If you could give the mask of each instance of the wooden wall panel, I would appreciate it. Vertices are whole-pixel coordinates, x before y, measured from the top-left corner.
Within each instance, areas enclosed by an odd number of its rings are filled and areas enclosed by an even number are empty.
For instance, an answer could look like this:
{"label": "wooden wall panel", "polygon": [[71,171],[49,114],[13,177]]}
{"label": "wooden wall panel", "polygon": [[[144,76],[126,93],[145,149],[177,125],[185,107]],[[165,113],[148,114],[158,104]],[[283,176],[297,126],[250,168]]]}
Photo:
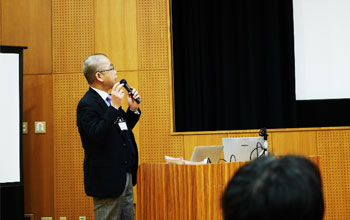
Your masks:
{"label": "wooden wall panel", "polygon": [[301,131],[296,131],[294,132],[274,132],[273,131],[271,141],[272,139],[273,153],[276,155],[294,154],[303,155],[317,155],[316,135],[316,131],[307,131],[299,132]]}
{"label": "wooden wall panel", "polygon": [[317,131],[317,143],[319,155],[321,155],[323,165],[321,170],[322,174],[326,209],[325,215],[325,219],[334,220],[332,219],[343,220],[350,219],[350,130],[321,131]]}
{"label": "wooden wall panel", "polygon": [[73,73],[82,72],[82,62],[84,58],[94,52],[94,0],[52,0],[52,22],[53,44],[53,73]]}
{"label": "wooden wall panel", "polygon": [[79,216],[85,216],[89,219],[93,219],[93,208],[92,199],[85,195],[83,181],[83,151],[80,139],[76,125],[76,107],[79,100],[89,87],[82,73],[82,63],[86,56],[94,53],[94,0],[52,0],[52,14],[53,49],[52,53],[53,59],[53,70],[54,74],[53,79],[54,85],[53,98],[54,124],[54,147],[55,175],[54,200],[55,208],[54,219],[63,216],[69,219],[78,219]]}
{"label": "wooden wall panel", "polygon": [[[170,54],[168,50],[169,48],[170,36],[169,32],[170,28],[170,16],[169,9],[168,0],[137,0],[137,21],[138,43],[138,60],[139,70],[162,69],[168,69],[169,65],[169,58]],[[170,81],[169,79],[166,83],[168,84]]]}
{"label": "wooden wall panel", "polygon": [[18,0],[2,0],[2,44],[7,45],[27,46],[28,50],[24,50],[24,74],[30,74],[51,73],[52,71],[51,36],[51,1],[41,0],[26,1]]}
{"label": "wooden wall panel", "polygon": [[137,38],[136,15],[136,0],[100,0],[95,2],[95,51],[105,53],[114,63],[117,70],[137,70]]}
{"label": "wooden wall panel", "polygon": [[166,155],[176,157],[183,157],[183,137],[179,136],[170,136],[171,129],[170,126],[170,115],[169,108],[170,104],[169,91],[170,87],[169,83],[169,76],[168,71],[164,70],[160,71],[139,71],[139,90],[142,97],[142,102],[141,106],[142,110],[142,116],[140,122],[140,162],[164,162],[164,156]]}
{"label": "wooden wall panel", "polygon": [[85,195],[83,177],[83,150],[80,138],[76,124],[76,108],[80,99],[89,88],[85,78],[81,72],[76,74],[54,74],[53,80],[54,84],[54,94],[53,98],[54,120],[55,127],[54,134],[54,147],[55,175],[54,179],[55,183],[54,193],[55,207],[55,217],[65,216],[68,219],[78,219],[79,216],[85,216],[89,219],[93,219],[93,208],[92,199]]}
{"label": "wooden wall panel", "polygon": [[[25,213],[34,213],[38,216],[53,216],[54,211],[53,194],[54,196],[53,186],[54,182],[53,155],[53,120],[52,97],[52,90],[53,86],[52,79],[52,75],[24,75],[23,86],[23,121],[28,122],[28,134],[23,135],[23,155],[24,181]],[[46,134],[34,134],[34,121],[46,121]]]}
{"label": "wooden wall panel", "polygon": [[183,142],[183,136],[171,136],[171,121],[172,113],[170,112],[172,99],[171,96],[171,75],[169,71],[170,63],[169,64],[170,56],[169,52],[170,38],[169,29],[170,31],[169,0],[137,0],[136,4],[137,10],[137,39],[138,45],[137,50],[139,77],[139,89],[143,98],[143,102],[141,106],[143,112],[140,123],[140,162],[153,162],[160,163],[164,162],[164,156],[167,155],[175,157],[182,157],[184,153]]}

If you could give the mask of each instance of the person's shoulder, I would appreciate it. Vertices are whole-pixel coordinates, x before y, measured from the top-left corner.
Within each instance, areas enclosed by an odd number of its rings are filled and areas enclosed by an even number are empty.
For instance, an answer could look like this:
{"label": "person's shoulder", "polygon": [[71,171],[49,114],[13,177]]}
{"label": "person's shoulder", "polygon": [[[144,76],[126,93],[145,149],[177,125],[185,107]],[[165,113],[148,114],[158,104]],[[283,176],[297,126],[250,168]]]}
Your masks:
{"label": "person's shoulder", "polygon": [[85,103],[85,104],[90,103],[94,100],[94,97],[96,92],[95,92],[90,88],[83,96],[80,100],[78,104],[78,106]]}
{"label": "person's shoulder", "polygon": [[86,100],[93,99],[97,97],[99,97],[99,95],[96,91],[91,88],[89,88],[89,89],[84,95],[81,100]]}

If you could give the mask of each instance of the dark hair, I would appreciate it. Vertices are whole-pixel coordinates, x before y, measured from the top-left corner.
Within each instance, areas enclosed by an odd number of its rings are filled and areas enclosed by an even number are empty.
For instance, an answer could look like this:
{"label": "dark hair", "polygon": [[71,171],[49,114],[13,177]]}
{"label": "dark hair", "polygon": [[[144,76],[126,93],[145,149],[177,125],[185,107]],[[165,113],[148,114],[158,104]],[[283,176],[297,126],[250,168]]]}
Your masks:
{"label": "dark hair", "polygon": [[222,197],[222,202],[224,220],[319,220],[323,219],[324,211],[324,205],[322,189],[322,183],[319,170],[312,162],[305,158],[300,156],[284,156],[278,159],[272,156],[268,156],[259,158],[246,164],[238,170],[228,184]]}

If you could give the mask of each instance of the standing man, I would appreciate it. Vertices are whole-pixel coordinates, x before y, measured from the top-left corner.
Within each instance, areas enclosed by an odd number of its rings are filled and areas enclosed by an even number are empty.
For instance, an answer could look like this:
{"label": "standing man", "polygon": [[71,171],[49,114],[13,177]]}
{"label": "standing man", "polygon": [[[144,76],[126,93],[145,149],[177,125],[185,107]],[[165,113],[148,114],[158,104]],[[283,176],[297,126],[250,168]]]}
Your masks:
{"label": "standing man", "polygon": [[79,103],[77,109],[77,123],[84,151],[84,182],[86,195],[93,196],[95,220],[107,220],[134,219],[133,196],[133,187],[136,183],[136,177],[138,165],[138,151],[132,130],[138,121],[141,113],[138,104],[134,99],[141,98],[135,88],[132,89],[132,93],[127,95],[128,108],[126,112],[121,107],[124,96],[123,85],[116,81],[117,76],[117,72],[107,56],[103,54],[92,54],[85,59],[83,63],[83,71],[90,87]]}

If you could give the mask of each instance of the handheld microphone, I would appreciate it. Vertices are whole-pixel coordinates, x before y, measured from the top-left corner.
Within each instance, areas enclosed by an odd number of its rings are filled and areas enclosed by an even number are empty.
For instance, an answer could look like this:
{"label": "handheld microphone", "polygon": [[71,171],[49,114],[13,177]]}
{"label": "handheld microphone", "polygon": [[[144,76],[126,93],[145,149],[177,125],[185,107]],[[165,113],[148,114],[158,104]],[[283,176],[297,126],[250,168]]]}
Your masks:
{"label": "handheld microphone", "polygon": [[[120,80],[120,83],[123,84],[124,84],[124,88],[129,92],[127,93],[131,93],[132,95],[132,90],[129,85],[128,85],[126,80],[124,79]],[[136,98],[138,99],[134,99],[139,105],[141,102],[140,98]]]}

